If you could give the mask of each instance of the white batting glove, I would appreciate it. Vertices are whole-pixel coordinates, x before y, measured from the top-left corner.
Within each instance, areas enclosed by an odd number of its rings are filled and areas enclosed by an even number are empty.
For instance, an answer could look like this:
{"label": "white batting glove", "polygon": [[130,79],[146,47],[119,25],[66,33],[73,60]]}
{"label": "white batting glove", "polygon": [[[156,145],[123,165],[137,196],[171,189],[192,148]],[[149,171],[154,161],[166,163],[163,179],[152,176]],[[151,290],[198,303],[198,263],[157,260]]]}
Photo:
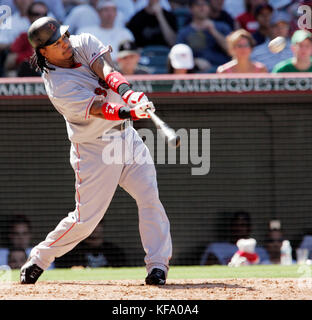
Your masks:
{"label": "white batting glove", "polygon": [[148,103],[142,103],[135,106],[130,110],[130,114],[131,114],[133,120],[136,120],[146,118],[150,118],[150,115],[145,111],[148,109],[149,109],[153,112],[155,112],[155,108],[152,102],[150,101],[146,102]]}
{"label": "white batting glove", "polygon": [[122,97],[122,99],[130,106],[128,107],[133,107],[139,104],[141,104],[145,102],[148,102],[148,99],[146,95],[142,92],[136,92],[132,90],[128,90]]}

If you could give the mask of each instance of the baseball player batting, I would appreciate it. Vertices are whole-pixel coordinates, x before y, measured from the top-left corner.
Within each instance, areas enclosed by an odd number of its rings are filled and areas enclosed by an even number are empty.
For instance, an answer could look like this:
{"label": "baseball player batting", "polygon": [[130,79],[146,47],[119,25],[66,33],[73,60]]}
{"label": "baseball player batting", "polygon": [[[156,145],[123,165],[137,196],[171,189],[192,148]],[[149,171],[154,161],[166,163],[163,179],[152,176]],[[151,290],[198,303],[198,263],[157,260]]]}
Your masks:
{"label": "baseball player batting", "polygon": [[[69,140],[71,141],[70,162],[75,173],[76,185],[76,206],[74,211],[69,213],[44,240],[33,248],[26,262],[21,269],[20,280],[22,284],[33,284],[55,259],[69,252],[81,241],[90,235],[103,217],[112,199],[118,185],[131,195],[137,203],[139,216],[139,228],[142,244],[146,254],[144,259],[147,271],[146,285],[161,285],[165,284],[172,252],[172,246],[169,221],[163,206],[159,199],[155,168],[148,150],[136,131],[130,124],[130,120],[137,120],[150,117],[146,109],[156,110],[144,93],[132,91],[126,79],[120,73],[115,71],[110,55],[111,47],[105,46],[91,34],[69,35],[68,26],[61,25],[56,19],[44,17],[35,21],[28,30],[28,38],[35,51],[31,61],[34,66],[41,71],[47,94],[53,105],[65,119]],[[102,157],[104,148],[111,143],[122,143],[122,161],[108,164]],[[142,164],[128,159],[138,157],[142,153],[150,158]],[[107,138],[116,135],[113,140]]]}

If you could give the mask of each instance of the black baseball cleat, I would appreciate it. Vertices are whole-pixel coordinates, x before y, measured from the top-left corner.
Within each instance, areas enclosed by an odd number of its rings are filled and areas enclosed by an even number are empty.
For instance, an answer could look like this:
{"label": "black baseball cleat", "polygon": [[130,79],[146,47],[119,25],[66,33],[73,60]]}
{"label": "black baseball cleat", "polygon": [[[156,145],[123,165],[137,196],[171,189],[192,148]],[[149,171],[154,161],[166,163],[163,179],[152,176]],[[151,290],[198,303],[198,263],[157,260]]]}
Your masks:
{"label": "black baseball cleat", "polygon": [[163,270],[156,268],[154,268],[148,275],[145,280],[145,283],[148,285],[164,285],[166,282],[166,278],[165,273]]}
{"label": "black baseball cleat", "polygon": [[20,283],[23,284],[35,284],[38,279],[43,272],[44,270],[39,267],[38,265],[34,264],[31,263],[31,261],[27,261],[21,269],[20,274]]}

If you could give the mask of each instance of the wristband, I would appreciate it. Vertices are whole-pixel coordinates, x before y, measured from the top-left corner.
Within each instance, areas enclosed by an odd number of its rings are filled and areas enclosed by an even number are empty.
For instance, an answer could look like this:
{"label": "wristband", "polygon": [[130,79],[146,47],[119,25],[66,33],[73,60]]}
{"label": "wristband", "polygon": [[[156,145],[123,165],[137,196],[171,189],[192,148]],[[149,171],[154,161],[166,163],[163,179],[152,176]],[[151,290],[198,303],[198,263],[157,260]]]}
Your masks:
{"label": "wristband", "polygon": [[105,119],[110,120],[121,120],[119,116],[119,112],[118,112],[121,107],[121,105],[115,104],[117,105],[112,105],[106,102],[102,106],[102,114],[104,115]]}
{"label": "wristband", "polygon": [[118,93],[118,87],[122,84],[127,84],[129,87],[130,85],[120,72],[115,71],[108,74],[105,78],[105,80],[109,87],[116,93]]}

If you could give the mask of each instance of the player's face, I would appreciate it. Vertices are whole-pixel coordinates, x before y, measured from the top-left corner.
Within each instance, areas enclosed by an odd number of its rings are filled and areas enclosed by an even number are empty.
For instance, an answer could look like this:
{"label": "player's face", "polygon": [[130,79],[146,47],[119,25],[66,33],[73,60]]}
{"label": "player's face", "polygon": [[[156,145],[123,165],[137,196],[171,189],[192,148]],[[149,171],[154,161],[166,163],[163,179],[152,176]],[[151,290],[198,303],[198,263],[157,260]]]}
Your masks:
{"label": "player's face", "polygon": [[69,60],[72,59],[73,55],[73,49],[69,39],[67,35],[65,34],[59,38],[56,42],[49,46],[47,46],[40,50],[41,54],[42,54],[52,63],[55,61]]}

